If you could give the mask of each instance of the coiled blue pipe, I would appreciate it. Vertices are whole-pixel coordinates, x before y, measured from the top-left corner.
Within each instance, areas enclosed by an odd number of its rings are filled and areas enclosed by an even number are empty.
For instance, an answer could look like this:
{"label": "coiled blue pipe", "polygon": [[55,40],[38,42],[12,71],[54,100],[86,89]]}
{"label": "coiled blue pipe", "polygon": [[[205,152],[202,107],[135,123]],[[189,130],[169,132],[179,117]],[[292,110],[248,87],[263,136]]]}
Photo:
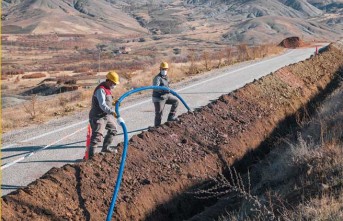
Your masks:
{"label": "coiled blue pipe", "polygon": [[132,94],[142,91],[152,89],[162,90],[167,91],[176,96],[183,103],[186,108],[190,111],[189,107],[180,95],[179,95],[174,91],[169,88],[160,86],[147,86],[145,87],[141,87],[127,92],[121,96],[116,104],[115,109],[117,115],[118,121],[118,123],[122,126],[123,130],[124,138],[124,147],[121,161],[114,190],[110,207],[108,212],[106,221],[110,221],[112,218],[113,213],[121,182],[125,164],[127,152],[128,144],[128,134],[125,122],[124,121],[120,116],[119,107],[121,102],[127,97]]}

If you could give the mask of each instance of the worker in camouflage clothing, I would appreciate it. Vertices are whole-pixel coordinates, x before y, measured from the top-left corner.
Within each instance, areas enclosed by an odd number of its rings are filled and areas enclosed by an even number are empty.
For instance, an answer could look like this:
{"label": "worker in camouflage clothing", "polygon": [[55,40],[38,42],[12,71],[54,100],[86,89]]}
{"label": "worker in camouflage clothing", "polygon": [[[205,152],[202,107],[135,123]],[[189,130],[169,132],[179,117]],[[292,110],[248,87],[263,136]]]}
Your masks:
{"label": "worker in camouflage clothing", "polygon": [[[171,105],[171,107],[170,112],[168,116],[167,121],[176,121],[178,120],[176,116],[177,109],[179,102],[177,98],[168,91],[162,90],[158,90],[154,89],[153,91],[152,98],[154,104],[155,110],[155,119],[154,124],[155,126],[159,126],[161,124],[163,112],[165,105],[167,104]],[[154,77],[153,82],[153,86],[163,86],[169,88],[169,82],[167,74],[169,67],[168,63],[166,62],[162,62],[160,66],[160,72]]]}
{"label": "worker in camouflage clothing", "polygon": [[[112,143],[117,132],[115,121],[116,116],[115,112],[115,108],[113,106],[113,98],[111,90],[113,90],[119,83],[119,78],[118,74],[114,71],[110,71],[106,76],[106,81],[99,84],[95,89],[92,98],[92,104],[91,109],[89,115],[89,121],[91,126],[92,132],[89,151],[89,158],[93,158],[95,149],[101,142],[103,139],[103,144],[101,152],[116,152],[116,150],[110,148],[111,143]],[[104,136],[105,129],[108,133]]]}

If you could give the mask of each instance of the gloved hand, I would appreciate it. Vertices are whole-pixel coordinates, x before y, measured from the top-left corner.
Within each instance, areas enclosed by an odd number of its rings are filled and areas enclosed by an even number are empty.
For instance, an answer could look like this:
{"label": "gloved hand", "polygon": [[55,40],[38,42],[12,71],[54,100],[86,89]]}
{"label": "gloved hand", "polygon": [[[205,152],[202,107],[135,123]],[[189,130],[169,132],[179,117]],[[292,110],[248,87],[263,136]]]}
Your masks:
{"label": "gloved hand", "polygon": [[[118,101],[119,100],[113,100],[112,105],[115,106],[116,106],[116,105]],[[118,105],[121,106],[121,103]]]}

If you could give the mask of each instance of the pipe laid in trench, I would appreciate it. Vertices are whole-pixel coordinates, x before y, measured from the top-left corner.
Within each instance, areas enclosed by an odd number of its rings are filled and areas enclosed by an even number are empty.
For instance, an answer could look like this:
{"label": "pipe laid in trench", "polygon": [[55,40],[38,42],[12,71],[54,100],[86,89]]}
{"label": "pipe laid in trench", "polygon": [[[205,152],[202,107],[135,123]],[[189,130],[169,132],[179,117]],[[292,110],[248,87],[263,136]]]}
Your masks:
{"label": "pipe laid in trench", "polygon": [[124,170],[127,153],[128,145],[128,134],[126,125],[124,120],[120,117],[120,113],[119,108],[122,101],[127,97],[133,94],[141,91],[154,89],[167,91],[176,96],[184,105],[188,110],[188,111],[192,110],[189,107],[180,95],[179,95],[174,91],[169,88],[161,86],[146,86],[129,91],[122,95],[118,100],[115,107],[116,115],[117,113],[118,123],[121,125],[123,129],[124,139],[124,145],[121,162],[120,165],[114,190],[111,203],[110,206],[107,216],[106,220],[109,221],[111,220],[115,206],[116,201],[119,191],[122,178]]}

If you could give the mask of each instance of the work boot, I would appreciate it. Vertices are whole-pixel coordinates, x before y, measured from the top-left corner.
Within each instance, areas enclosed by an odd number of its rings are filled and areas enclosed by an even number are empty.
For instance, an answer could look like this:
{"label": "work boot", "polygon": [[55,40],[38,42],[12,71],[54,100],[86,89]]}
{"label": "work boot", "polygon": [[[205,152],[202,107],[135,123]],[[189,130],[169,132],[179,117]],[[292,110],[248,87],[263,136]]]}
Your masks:
{"label": "work boot", "polygon": [[92,144],[94,145],[91,144],[89,148],[88,157],[90,159],[92,159],[94,156],[95,148],[96,150],[96,145]]}
{"label": "work boot", "polygon": [[178,121],[178,119],[175,115],[174,113],[170,113],[168,116],[167,121]]}
{"label": "work boot", "polygon": [[117,153],[118,152],[117,148],[111,147],[104,148],[104,146],[101,150],[102,153]]}

